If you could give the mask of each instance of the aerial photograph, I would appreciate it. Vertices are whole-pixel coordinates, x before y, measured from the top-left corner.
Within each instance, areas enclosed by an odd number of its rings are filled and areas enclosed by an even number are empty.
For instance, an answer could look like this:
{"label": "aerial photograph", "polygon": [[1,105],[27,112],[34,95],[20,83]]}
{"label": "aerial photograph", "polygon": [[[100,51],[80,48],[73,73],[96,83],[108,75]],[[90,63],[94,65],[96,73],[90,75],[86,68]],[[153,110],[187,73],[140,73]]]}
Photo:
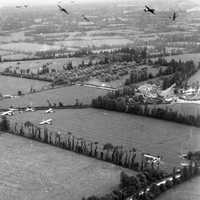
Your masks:
{"label": "aerial photograph", "polygon": [[44,0],[0,0],[0,159],[0,200],[188,200],[200,200],[200,0]]}

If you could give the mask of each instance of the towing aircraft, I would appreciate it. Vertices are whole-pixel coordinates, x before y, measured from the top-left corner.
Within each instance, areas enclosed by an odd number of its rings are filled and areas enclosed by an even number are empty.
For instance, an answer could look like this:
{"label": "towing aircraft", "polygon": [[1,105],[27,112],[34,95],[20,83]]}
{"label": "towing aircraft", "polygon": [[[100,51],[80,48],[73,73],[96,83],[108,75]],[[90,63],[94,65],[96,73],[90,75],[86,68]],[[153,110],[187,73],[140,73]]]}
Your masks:
{"label": "towing aircraft", "polygon": [[52,119],[47,119],[49,120],[44,120],[39,123],[41,125],[50,124],[48,125],[52,124]]}
{"label": "towing aircraft", "polygon": [[64,8],[59,5],[57,5],[60,11],[65,13],[65,14],[69,15],[69,12]]}
{"label": "towing aircraft", "polygon": [[171,18],[169,19],[172,19],[172,21],[175,21],[178,16],[177,16],[176,12],[173,12],[173,15],[169,17]]}
{"label": "towing aircraft", "polygon": [[146,5],[145,6],[144,11],[147,12],[149,12],[155,15],[155,9],[151,8]]}

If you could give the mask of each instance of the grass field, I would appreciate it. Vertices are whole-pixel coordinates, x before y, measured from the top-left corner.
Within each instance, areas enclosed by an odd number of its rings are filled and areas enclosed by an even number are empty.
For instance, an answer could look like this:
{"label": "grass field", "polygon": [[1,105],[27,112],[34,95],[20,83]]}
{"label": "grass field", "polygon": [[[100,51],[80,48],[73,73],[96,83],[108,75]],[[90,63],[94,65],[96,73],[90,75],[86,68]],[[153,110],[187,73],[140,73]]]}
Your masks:
{"label": "grass field", "polygon": [[48,64],[48,67],[51,69],[55,69],[59,70],[63,69],[63,65],[68,63],[71,62],[73,66],[77,66],[82,63],[82,61],[83,59],[85,63],[88,63],[89,59],[87,58],[60,58],[58,59],[48,59],[36,60],[26,61],[12,62],[8,62],[0,63],[0,71],[4,71],[5,69],[6,68],[10,66],[13,68],[19,67],[21,69],[30,69],[34,71],[32,72],[35,72],[45,64],[49,63]]}
{"label": "grass field", "polygon": [[70,104],[70,105],[75,103],[75,99],[78,98],[80,102],[87,104],[91,103],[91,100],[96,97],[100,95],[104,95],[106,92],[105,90],[80,86],[71,86],[69,87],[65,87],[57,89],[54,89],[50,90],[23,96],[13,99],[6,99],[0,102],[0,108],[4,108],[9,107],[12,105],[15,106],[19,106],[21,107],[26,106],[31,104],[34,106],[48,106],[47,99],[51,101],[53,103],[57,103],[57,106],[60,100],[63,104]]}
{"label": "grass field", "polygon": [[54,50],[59,49],[59,46],[53,46],[34,43],[18,42],[16,43],[12,42],[14,43],[3,44],[1,45],[1,49],[6,50],[10,50],[19,52],[23,52],[34,53],[38,51],[50,50]]}
{"label": "grass field", "polygon": [[175,189],[169,190],[157,198],[159,200],[193,200],[199,200],[200,198],[200,189],[199,191],[200,185],[200,177],[196,177],[182,184],[178,185]]}
{"label": "grass field", "polygon": [[171,110],[169,109],[173,110],[173,111],[186,116],[193,115],[191,116],[196,116],[200,115],[200,104],[194,103],[174,103],[170,104],[166,104],[156,105],[155,106],[153,105],[149,107],[154,107],[159,108],[157,107],[163,108],[167,108],[165,109]]}
{"label": "grass field", "polygon": [[197,128],[170,122],[155,119],[132,115],[114,112],[92,109],[72,110],[68,110],[61,110],[51,114],[45,114],[44,111],[40,111],[32,113],[16,114],[11,119],[19,121],[25,121],[29,120],[38,125],[41,120],[52,118],[53,120],[53,125],[48,125],[46,126],[52,130],[56,130],[66,134],[69,130],[76,136],[85,138],[93,141],[97,141],[103,144],[110,142],[114,145],[123,145],[128,148],[136,147],[139,152],[148,152],[156,155],[158,154],[163,156],[166,168],[170,170],[172,166],[178,165],[181,160],[178,155],[180,153],[186,152],[191,149],[200,149],[200,128]]}
{"label": "grass field", "polygon": [[200,70],[192,76],[189,80],[188,83],[190,84],[194,83],[198,81],[200,81]]}
{"label": "grass field", "polygon": [[[8,200],[64,200],[68,199],[75,200],[80,200],[83,196],[102,195],[109,192],[118,186],[120,179],[120,173],[123,169],[119,167],[103,162],[99,161],[67,151],[54,147],[17,136],[11,135],[5,133],[0,135],[0,148],[1,152],[0,163],[0,200]],[[128,173],[136,174],[134,172],[124,169]]]}
{"label": "grass field", "polygon": [[31,87],[34,89],[38,90],[42,88],[44,86],[48,84],[47,82],[34,80],[26,79],[17,78],[13,77],[4,76],[0,76],[0,93],[3,94],[9,94],[16,95],[19,90],[23,92],[23,93],[27,92],[25,93],[29,92]]}
{"label": "grass field", "polygon": [[197,64],[200,62],[200,53],[194,53],[192,54],[185,54],[172,56],[168,56],[165,58],[169,61],[172,61],[170,60],[174,59],[178,61],[181,60],[185,62],[191,60],[195,61],[193,62]]}

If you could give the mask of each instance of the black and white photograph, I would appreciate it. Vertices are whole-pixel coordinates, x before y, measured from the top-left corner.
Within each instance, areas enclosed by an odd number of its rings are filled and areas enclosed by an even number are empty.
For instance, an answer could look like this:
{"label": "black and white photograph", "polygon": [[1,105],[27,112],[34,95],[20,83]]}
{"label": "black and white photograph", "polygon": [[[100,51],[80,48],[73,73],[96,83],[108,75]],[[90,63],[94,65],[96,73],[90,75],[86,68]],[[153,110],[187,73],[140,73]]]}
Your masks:
{"label": "black and white photograph", "polygon": [[38,0],[0,0],[0,200],[200,200],[200,0]]}

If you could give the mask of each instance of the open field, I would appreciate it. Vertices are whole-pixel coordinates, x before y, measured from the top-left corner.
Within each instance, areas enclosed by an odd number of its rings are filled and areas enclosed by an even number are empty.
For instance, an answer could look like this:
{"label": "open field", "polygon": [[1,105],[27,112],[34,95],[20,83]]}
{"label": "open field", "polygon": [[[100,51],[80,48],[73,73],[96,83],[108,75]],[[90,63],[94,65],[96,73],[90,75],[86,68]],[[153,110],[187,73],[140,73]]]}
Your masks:
{"label": "open field", "polygon": [[7,68],[11,66],[13,69],[18,67],[21,69],[31,69],[31,71],[35,72],[44,65],[48,63],[48,68],[52,69],[56,69],[59,70],[63,69],[63,65],[68,63],[71,62],[73,66],[77,66],[82,63],[83,60],[86,63],[90,62],[88,61],[90,60],[86,57],[82,57],[84,58],[67,58],[51,59],[33,60],[29,61],[9,62],[0,63],[0,70],[1,72],[5,70],[5,68]]}
{"label": "open field", "polygon": [[59,46],[52,46],[45,44],[46,45],[34,43],[16,42],[18,43],[13,43],[5,44],[1,45],[1,49],[6,50],[10,50],[14,51],[12,50],[19,52],[26,52],[33,53],[37,51],[39,51],[54,50],[59,49]]}
{"label": "open field", "polygon": [[200,177],[196,177],[180,185],[179,185],[174,189],[169,190],[158,197],[158,200],[190,200],[188,199],[195,200],[199,200],[200,198],[200,189],[199,191],[200,185]]}
{"label": "open field", "polygon": [[[94,194],[101,195],[109,192],[118,186],[120,179],[120,174],[122,168],[103,162],[99,161],[54,147],[17,136],[11,135],[5,133],[0,136],[0,148],[1,152],[0,163],[0,181],[1,185],[0,190],[0,199],[5,200],[7,199],[12,200],[16,199],[25,200],[64,200],[68,199],[79,200],[84,196],[90,196]],[[134,174],[134,172],[123,169],[126,171]]]}
{"label": "open field", "polygon": [[191,115],[193,116],[197,116],[199,115],[200,117],[200,104],[198,103],[171,103],[173,104],[169,104],[153,105],[149,105],[149,107],[163,108],[166,109],[171,110],[180,114],[187,116]]}
{"label": "open field", "polygon": [[189,80],[188,83],[190,84],[194,83],[198,81],[200,81],[200,70],[192,76]]}
{"label": "open field", "polygon": [[9,119],[19,121],[25,121],[29,120],[38,125],[41,120],[52,118],[53,120],[53,125],[47,125],[48,129],[60,131],[62,133],[72,132],[74,136],[81,137],[95,141],[97,141],[103,144],[110,142],[116,145],[123,145],[128,148],[136,147],[139,152],[146,152],[162,155],[164,159],[164,167],[171,170],[171,167],[178,165],[181,160],[178,155],[181,153],[186,152],[191,149],[195,150],[200,148],[200,129],[198,128],[188,126],[179,124],[155,119],[115,112],[93,109],[70,110],[61,110],[51,114],[45,114],[44,111],[40,111],[31,113],[17,114]]}
{"label": "open field", "polygon": [[168,60],[167,61],[173,60],[171,59],[175,59],[177,61],[181,60],[185,62],[191,60],[193,60],[195,64],[198,64],[200,61],[200,53],[194,53],[192,54],[184,54],[180,55],[170,56],[164,57]]}
{"label": "open field", "polygon": [[81,102],[85,104],[90,104],[92,99],[97,97],[100,95],[104,95],[108,92],[106,91],[101,89],[85,87],[83,86],[68,86],[70,87],[65,87],[41,92],[27,95],[12,99],[6,99],[1,101],[0,104],[0,108],[4,108],[12,106],[10,105],[22,107],[32,104],[32,106],[48,106],[47,101],[48,100],[53,103],[57,103],[57,106],[60,101],[64,104],[67,105],[71,105],[75,103],[75,99],[78,98],[80,103]]}
{"label": "open field", "polygon": [[44,86],[48,84],[47,82],[34,80],[26,79],[17,78],[13,77],[4,76],[0,76],[0,93],[3,94],[9,94],[16,95],[19,90],[23,92],[21,93],[30,92],[30,88],[32,87],[32,88],[37,90],[40,89]]}
{"label": "open field", "polygon": [[78,48],[82,47],[82,48],[90,46],[89,47],[95,46],[96,47],[102,47],[106,45],[112,47],[121,46],[125,46],[125,45],[133,43],[134,42],[130,40],[122,37],[106,37],[100,36],[102,37],[86,37],[67,40],[56,42],[55,41],[55,45],[63,45],[67,47],[74,48]]}

